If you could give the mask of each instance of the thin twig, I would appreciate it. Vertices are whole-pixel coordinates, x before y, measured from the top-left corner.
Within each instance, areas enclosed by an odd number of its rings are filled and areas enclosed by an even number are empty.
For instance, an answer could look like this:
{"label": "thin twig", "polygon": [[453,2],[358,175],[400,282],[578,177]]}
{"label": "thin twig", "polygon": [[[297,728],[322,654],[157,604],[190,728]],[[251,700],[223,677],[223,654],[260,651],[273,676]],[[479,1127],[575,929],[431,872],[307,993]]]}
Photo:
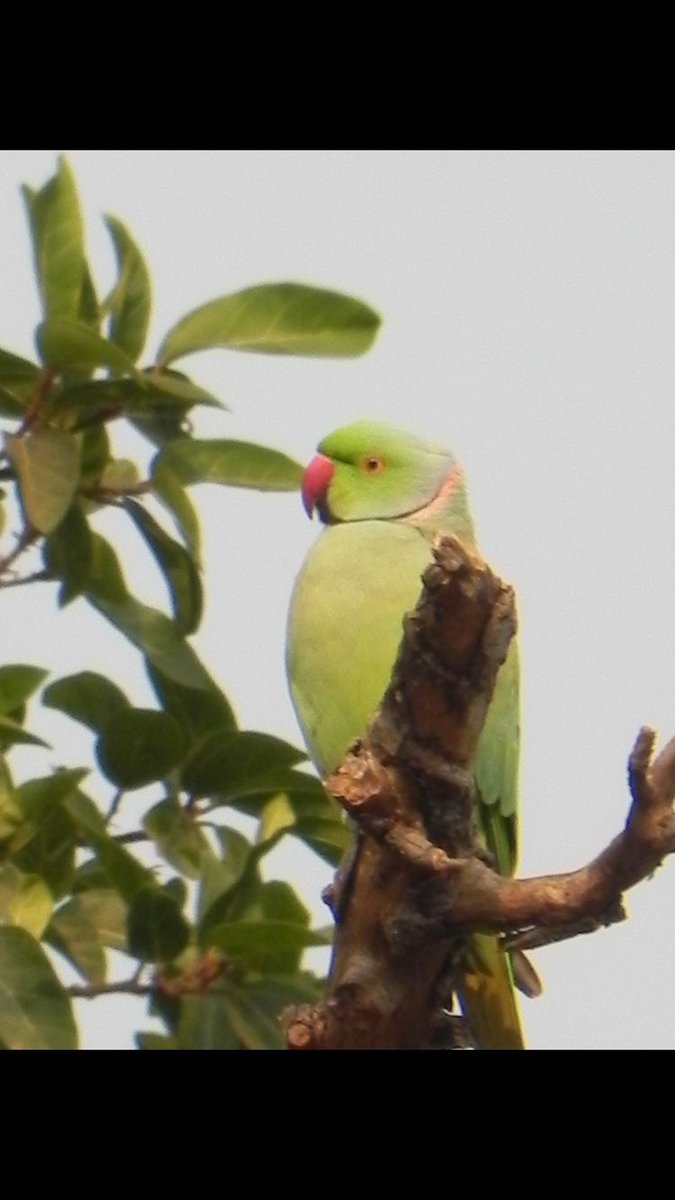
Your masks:
{"label": "thin twig", "polygon": [[124,789],[120,789],[115,793],[105,818],[105,822],[106,826],[110,825],[116,815],[124,794]]}
{"label": "thin twig", "polygon": [[13,550],[3,558],[0,558],[0,577],[7,571],[28,547],[29,547],[41,536],[37,530],[27,525],[21,533],[17,535],[17,541]]}
{"label": "thin twig", "polygon": [[83,999],[93,999],[105,995],[125,994],[141,996],[151,996],[157,991],[156,984],[140,984],[135,976],[130,979],[115,983],[95,985],[72,985],[67,988],[68,993],[74,998]]}
{"label": "thin twig", "polygon": [[44,368],[39,372],[35,391],[29,402],[29,406],[23,421],[18,431],[18,436],[23,436],[32,430],[39,422],[43,408],[53,385],[56,375],[55,371],[51,368]]}
{"label": "thin twig", "polygon": [[148,842],[152,840],[150,836],[139,830],[116,835],[112,835],[114,840],[119,844],[124,845],[133,844],[141,842]]}
{"label": "thin twig", "polygon": [[15,578],[4,580],[0,580],[0,588],[14,587],[41,581],[54,581],[54,575],[49,570],[45,569],[23,577]]}

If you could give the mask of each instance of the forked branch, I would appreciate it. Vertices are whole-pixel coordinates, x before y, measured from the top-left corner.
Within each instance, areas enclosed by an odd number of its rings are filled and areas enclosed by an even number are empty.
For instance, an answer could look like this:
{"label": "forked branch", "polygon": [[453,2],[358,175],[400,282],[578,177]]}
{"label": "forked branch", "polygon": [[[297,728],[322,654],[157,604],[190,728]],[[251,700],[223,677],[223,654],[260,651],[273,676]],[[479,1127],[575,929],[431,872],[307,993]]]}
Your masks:
{"label": "forked branch", "polygon": [[467,936],[476,931],[499,931],[507,948],[524,949],[588,932],[623,918],[623,892],[651,874],[675,847],[675,737],[652,763],[655,734],[642,728],[629,758],[630,809],[624,830],[589,864],[572,873],[519,880],[504,878],[492,869],[474,826],[473,759],[499,670],[516,626],[513,594],[478,556],[454,538],[442,538],[435,548],[416,610],[409,618],[389,689],[366,737],[351,748],[339,770],[325,782],[328,791],[341,803],[358,828],[355,851],[326,896],[338,923],[325,1004],[288,1012],[284,1021],[290,1048],[424,1048],[438,1042],[464,1044],[461,1023],[448,1020],[451,995],[461,977]]}

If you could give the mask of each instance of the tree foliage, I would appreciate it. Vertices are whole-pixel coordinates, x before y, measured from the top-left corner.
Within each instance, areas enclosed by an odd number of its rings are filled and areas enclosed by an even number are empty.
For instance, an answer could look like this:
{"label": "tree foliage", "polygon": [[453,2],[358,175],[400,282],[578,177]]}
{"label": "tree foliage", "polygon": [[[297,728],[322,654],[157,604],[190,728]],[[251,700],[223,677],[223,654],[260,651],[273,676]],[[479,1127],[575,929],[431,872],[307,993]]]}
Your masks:
{"label": "tree foliage", "polygon": [[[5,428],[0,463],[0,529],[6,512],[19,524],[0,563],[0,587],[55,581],[58,607],[80,597],[142,655],[157,706],[137,707],[123,683],[88,670],[54,680],[36,663],[0,665],[0,1047],[61,1050],[78,1046],[73,997],[124,989],[147,996],[150,1011],[165,1022],[165,1035],[138,1033],[138,1045],[148,1049],[256,1049],[282,1046],[277,1016],[285,1004],[317,998],[321,981],[301,968],[304,949],[328,942],[328,934],[310,928],[309,915],[288,882],[263,880],[261,861],[283,836],[295,836],[330,863],[337,863],[346,845],[346,828],[317,780],[303,770],[304,752],[268,734],[239,730],[228,698],[189,644],[203,613],[198,519],[189,488],[202,481],[274,492],[298,489],[302,468],[274,448],[225,439],[199,440],[190,434],[189,413],[197,406],[225,406],[174,364],[197,351],[215,347],[268,353],[343,356],[364,353],[376,335],[379,319],[366,304],[338,293],[287,282],[260,285],[208,302],[183,317],[164,335],[153,363],[141,367],[151,312],[151,278],[139,246],[118,218],[106,218],[118,274],[109,296],[99,297],[87,259],[76,181],[65,160],[40,190],[24,188],[42,313],[35,335],[37,362],[0,348],[0,414]],[[130,591],[124,576],[125,541],[113,546],[96,528],[104,507],[115,506],[138,533],[166,583],[170,612],[149,607]],[[63,713],[94,733],[92,761],[44,770],[44,741],[31,731],[31,706],[37,702]],[[148,444],[148,464],[116,458],[113,434],[119,422],[129,422]],[[134,831],[116,832],[116,815],[128,792],[149,787],[155,792]],[[33,747],[36,776],[18,782],[11,752],[20,745]],[[110,978],[109,950],[121,951],[129,961],[126,982]],[[256,832],[249,839],[231,825],[233,810],[256,819]],[[22,555],[30,548],[42,555],[40,569],[21,575]],[[81,976],[82,985],[66,984],[65,961]],[[107,809],[91,796],[104,790],[111,796]]]}

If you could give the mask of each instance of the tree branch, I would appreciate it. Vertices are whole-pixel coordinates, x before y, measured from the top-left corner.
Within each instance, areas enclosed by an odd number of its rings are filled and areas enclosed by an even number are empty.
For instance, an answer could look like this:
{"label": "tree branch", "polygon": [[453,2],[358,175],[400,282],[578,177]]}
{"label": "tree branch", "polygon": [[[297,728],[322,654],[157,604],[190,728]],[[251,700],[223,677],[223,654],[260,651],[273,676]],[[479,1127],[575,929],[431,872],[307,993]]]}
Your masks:
{"label": "tree branch", "polygon": [[[26,576],[7,579],[0,579],[0,588],[15,587],[37,582],[46,581],[53,581],[55,577],[50,570],[43,569]],[[0,562],[0,570],[6,569]]]}
{"label": "tree branch", "polygon": [[[33,528],[29,525],[27,525],[16,537],[16,544],[12,551],[3,557],[0,557],[0,578],[8,571],[12,568],[17,559],[41,536],[38,531]],[[2,581],[1,586],[8,586],[7,581]]]}
{"label": "tree branch", "polygon": [[207,991],[216,994],[227,994],[213,985],[227,969],[227,960],[218,950],[211,949],[197,955],[182,971],[172,972],[160,967],[155,969],[149,983],[142,983],[141,978],[148,964],[140,963],[136,972],[128,979],[110,983],[71,985],[67,990],[74,999],[94,999],[103,995],[126,994],[138,996],[152,996],[158,994],[175,998],[184,995],[200,995]]}
{"label": "tree branch", "polygon": [[140,996],[152,996],[158,988],[152,984],[142,984],[134,976],[128,980],[121,981],[114,983],[94,985],[72,985],[67,988],[69,995],[78,999],[95,999],[104,995],[113,995],[120,994]]}
{"label": "tree branch", "polygon": [[283,1019],[290,1048],[425,1048],[442,1038],[456,1046],[466,1044],[460,1021],[448,1022],[448,1012],[463,972],[467,935],[479,931],[500,931],[509,949],[524,949],[588,932],[624,918],[622,893],[654,872],[665,856],[675,850],[675,738],[651,764],[655,734],[641,729],[628,762],[632,802],[625,828],[588,866],[567,874],[520,880],[505,878],[492,869],[474,826],[473,759],[499,670],[516,627],[513,594],[480,558],[454,538],[440,539],[416,610],[405,622],[405,632],[389,688],[364,740],[356,742],[326,786],[358,826],[357,847],[327,893],[338,926],[326,997],[322,1007],[289,1010]]}

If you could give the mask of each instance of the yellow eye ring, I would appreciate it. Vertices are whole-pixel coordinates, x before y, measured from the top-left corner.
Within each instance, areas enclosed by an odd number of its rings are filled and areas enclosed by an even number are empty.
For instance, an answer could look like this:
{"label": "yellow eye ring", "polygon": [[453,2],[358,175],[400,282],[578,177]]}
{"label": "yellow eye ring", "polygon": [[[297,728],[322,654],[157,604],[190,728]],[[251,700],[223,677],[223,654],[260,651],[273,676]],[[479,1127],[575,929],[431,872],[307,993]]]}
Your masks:
{"label": "yellow eye ring", "polygon": [[370,455],[363,460],[363,468],[367,473],[372,475],[380,473],[385,468],[385,462],[380,456]]}

